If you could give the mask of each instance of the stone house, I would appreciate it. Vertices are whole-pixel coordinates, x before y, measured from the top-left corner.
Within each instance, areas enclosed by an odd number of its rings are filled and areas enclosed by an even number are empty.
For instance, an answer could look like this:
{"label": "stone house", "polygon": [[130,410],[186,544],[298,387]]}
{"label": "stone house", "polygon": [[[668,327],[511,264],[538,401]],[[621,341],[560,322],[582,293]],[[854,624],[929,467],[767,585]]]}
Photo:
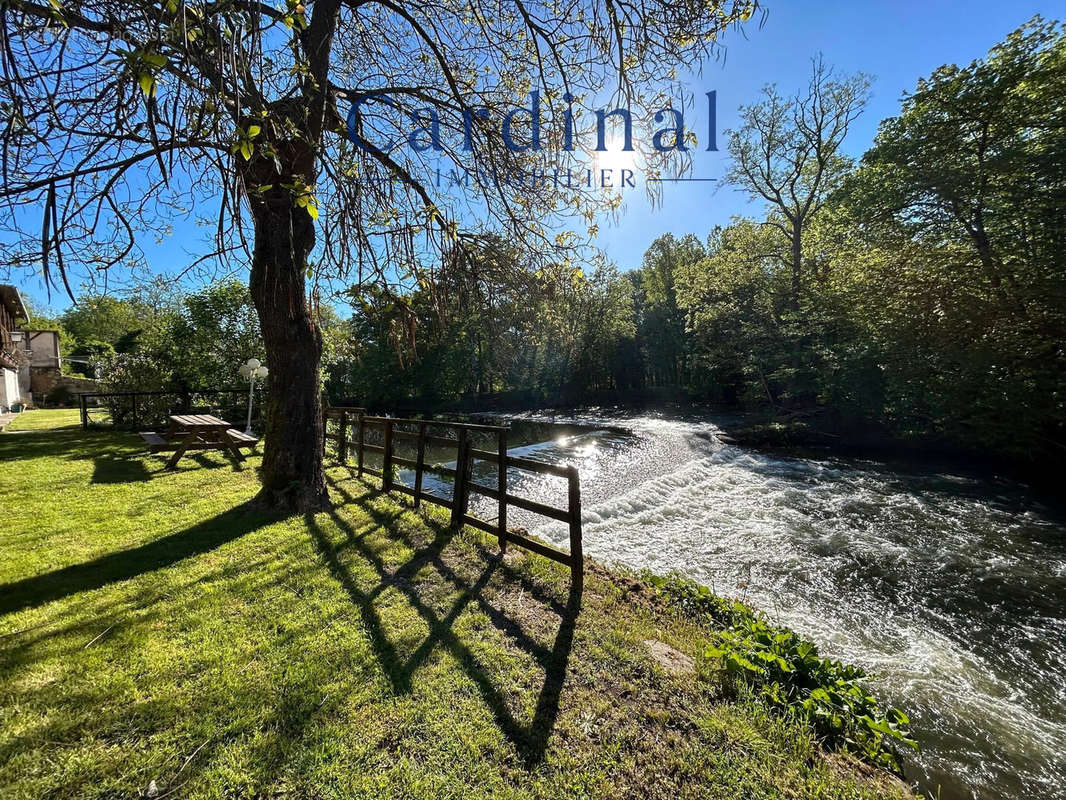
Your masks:
{"label": "stone house", "polygon": [[8,285],[0,285],[0,413],[6,412],[13,406],[24,402],[20,385],[19,374],[23,366],[28,366],[28,359],[21,344],[20,331],[16,330],[18,322],[28,318],[28,312],[16,288]]}
{"label": "stone house", "polygon": [[20,388],[24,397],[29,393],[30,397],[41,401],[49,394],[56,383],[62,376],[62,367],[60,353],[60,334],[56,331],[27,329],[25,328],[15,333],[23,348],[28,364],[24,364],[20,370]]}
{"label": "stone house", "polygon": [[57,331],[22,328],[19,323],[28,319],[28,312],[16,288],[9,285],[0,285],[0,386],[0,413],[18,404],[25,406],[44,403],[57,389],[66,389],[66,394],[74,394],[80,391],[92,391],[97,387],[96,381],[62,374],[62,362],[60,352],[60,335]]}

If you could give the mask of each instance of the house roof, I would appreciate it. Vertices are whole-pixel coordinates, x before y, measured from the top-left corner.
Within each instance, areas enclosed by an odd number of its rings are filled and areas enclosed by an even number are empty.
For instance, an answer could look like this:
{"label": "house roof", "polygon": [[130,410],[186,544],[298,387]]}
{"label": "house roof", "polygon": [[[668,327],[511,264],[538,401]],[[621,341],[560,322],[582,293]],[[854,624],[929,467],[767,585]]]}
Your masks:
{"label": "house roof", "polygon": [[28,311],[16,287],[11,285],[0,284],[0,302],[6,307],[15,320],[22,319],[28,319],[29,315]]}

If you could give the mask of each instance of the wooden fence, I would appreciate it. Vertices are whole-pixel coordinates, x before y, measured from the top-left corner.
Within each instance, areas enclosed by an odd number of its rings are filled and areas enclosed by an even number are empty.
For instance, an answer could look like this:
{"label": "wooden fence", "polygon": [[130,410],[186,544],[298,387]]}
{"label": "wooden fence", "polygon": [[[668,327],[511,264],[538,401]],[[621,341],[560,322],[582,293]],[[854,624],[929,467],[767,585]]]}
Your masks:
{"label": "wooden fence", "polygon": [[[359,476],[367,473],[381,478],[383,490],[401,492],[412,496],[416,508],[424,501],[450,509],[452,526],[465,524],[495,535],[502,549],[512,543],[570,567],[573,582],[583,583],[583,560],[579,472],[576,467],[555,465],[507,454],[508,427],[426,420],[367,416],[362,408],[334,407],[325,410],[326,441],[336,443],[338,460],[347,465],[354,450]],[[509,493],[507,487],[507,475],[510,468],[565,478],[567,482],[568,503],[565,510]],[[508,510],[512,506],[568,524],[570,552],[565,552],[528,537],[523,530],[507,527]],[[473,516],[468,511],[471,492],[497,500],[497,517],[493,522]],[[427,473],[453,478],[452,496],[448,498],[423,490],[423,477]],[[475,460],[497,463],[497,481],[495,487],[475,482],[472,473]],[[456,450],[455,468],[426,462],[426,448],[431,445]],[[394,467],[406,467],[414,472],[413,487],[395,482]],[[396,444],[402,441],[414,442],[416,454],[414,459],[398,456]],[[496,445],[494,450],[477,449],[470,440],[476,435],[492,439]],[[365,464],[367,453],[381,454],[383,467],[379,470]],[[370,443],[367,434],[371,431],[381,431],[380,444]],[[453,432],[454,438],[439,434]],[[335,422],[334,433],[330,428],[330,422]]]}
{"label": "wooden fence", "polygon": [[[88,430],[90,426],[102,424],[92,418],[93,412],[102,411],[109,427],[139,430],[164,424],[170,414],[188,414],[200,409],[221,415],[243,420],[248,400],[248,388],[225,389],[180,389],[157,391],[145,391],[87,392],[78,394],[80,416],[83,429]],[[260,393],[257,397],[254,421],[258,421],[264,398]]]}

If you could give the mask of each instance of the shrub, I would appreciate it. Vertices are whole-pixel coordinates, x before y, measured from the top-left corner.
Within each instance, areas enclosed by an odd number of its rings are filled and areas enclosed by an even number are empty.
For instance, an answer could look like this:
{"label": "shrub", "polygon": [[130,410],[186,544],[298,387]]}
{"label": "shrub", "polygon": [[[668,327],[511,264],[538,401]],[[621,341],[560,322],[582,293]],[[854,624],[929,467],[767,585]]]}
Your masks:
{"label": "shrub", "polygon": [[[171,388],[172,370],[163,360],[146,353],[120,353],[102,360],[100,367],[105,392],[147,392],[164,391]],[[173,410],[177,397],[177,393],[161,395],[133,397],[113,396],[105,399],[114,425],[119,426],[161,425]]]}
{"label": "shrub", "polygon": [[821,657],[816,646],[789,629],[771,624],[744,603],[719,597],[708,588],[678,576],[660,577],[646,574],[646,580],[686,616],[707,621],[714,630],[704,657],[718,662],[728,677],[726,686],[748,685],[754,694],[774,708],[806,720],[829,745],[852,751],[874,764],[897,773],[901,772],[899,746],[918,748],[909,731],[907,715],[895,708],[882,709],[877,700],[859,682],[868,675],[860,668]]}

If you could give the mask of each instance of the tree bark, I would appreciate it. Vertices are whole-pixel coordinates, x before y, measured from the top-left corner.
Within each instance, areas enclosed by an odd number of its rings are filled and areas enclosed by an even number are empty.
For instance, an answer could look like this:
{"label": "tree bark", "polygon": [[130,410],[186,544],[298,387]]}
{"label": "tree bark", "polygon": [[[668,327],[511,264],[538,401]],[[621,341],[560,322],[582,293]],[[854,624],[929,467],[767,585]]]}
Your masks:
{"label": "tree bark", "polygon": [[799,309],[802,284],[802,230],[803,220],[799,219],[793,222],[792,247],[791,303],[793,311]]}
{"label": "tree bark", "polygon": [[274,190],[252,203],[255,237],[250,283],[251,296],[259,317],[269,370],[264,453],[261,478],[262,487],[256,499],[258,506],[290,514],[319,510],[330,505],[323,467],[323,424],[320,394],[321,333],[311,314],[306,295],[306,265],[315,240],[314,223],[305,209],[295,206],[287,192]]}

